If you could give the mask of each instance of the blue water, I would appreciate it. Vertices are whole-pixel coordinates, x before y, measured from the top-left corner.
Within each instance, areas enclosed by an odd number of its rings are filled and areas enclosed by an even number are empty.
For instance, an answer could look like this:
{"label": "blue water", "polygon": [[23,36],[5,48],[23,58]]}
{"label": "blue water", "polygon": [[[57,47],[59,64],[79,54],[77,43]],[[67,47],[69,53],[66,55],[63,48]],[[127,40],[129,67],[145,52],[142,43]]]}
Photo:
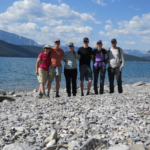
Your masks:
{"label": "blue water", "polygon": [[[0,57],[0,89],[2,89],[6,91],[18,91],[27,90],[38,89],[39,84],[37,80],[37,75],[36,77],[35,70],[36,58],[28,58]],[[150,63],[144,62],[125,62],[125,67],[123,68],[122,75],[123,84],[130,84],[141,81],[148,82],[150,82]],[[65,82],[64,73],[62,73],[62,76],[61,87],[65,87]],[[106,75],[105,84],[109,85],[108,78],[108,74],[106,71]],[[79,87],[80,83],[79,73],[78,71],[78,77],[77,84]],[[55,87],[55,82],[53,82],[51,87]],[[64,64],[62,61],[62,65],[64,66]],[[87,83],[88,82],[85,82],[85,86]]]}

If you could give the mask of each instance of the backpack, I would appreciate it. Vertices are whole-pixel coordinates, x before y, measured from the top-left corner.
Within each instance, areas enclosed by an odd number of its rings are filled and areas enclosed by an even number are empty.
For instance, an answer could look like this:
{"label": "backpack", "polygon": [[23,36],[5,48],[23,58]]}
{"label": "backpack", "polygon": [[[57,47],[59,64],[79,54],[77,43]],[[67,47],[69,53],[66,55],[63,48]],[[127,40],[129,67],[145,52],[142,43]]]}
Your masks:
{"label": "backpack", "polygon": [[[93,52],[94,57],[93,58],[93,65],[95,62],[95,57],[97,53],[97,49],[94,49]],[[107,62],[105,56],[104,49],[102,49],[101,52],[103,53],[104,59],[102,62],[105,62],[107,65]]]}

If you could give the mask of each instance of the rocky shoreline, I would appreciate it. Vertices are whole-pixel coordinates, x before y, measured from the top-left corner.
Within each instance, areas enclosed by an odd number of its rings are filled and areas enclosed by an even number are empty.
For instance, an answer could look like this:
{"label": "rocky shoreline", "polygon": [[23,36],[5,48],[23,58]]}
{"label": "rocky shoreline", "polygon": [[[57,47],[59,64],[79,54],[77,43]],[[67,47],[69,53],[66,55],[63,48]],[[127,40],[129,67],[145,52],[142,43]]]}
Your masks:
{"label": "rocky shoreline", "polygon": [[82,97],[81,96],[80,88],[78,88],[78,92],[76,97],[67,97],[66,89],[61,89],[60,92],[61,98],[55,98],[55,90],[51,90],[50,97],[49,99],[37,99],[38,94],[37,90],[17,92],[13,91],[11,92],[7,92],[0,90],[0,150],[16,150],[17,148],[20,150],[150,150],[150,83],[139,82],[132,85],[123,85],[124,92],[119,95],[115,86],[115,93],[109,95],[109,90],[108,86],[105,86],[105,94],[101,95],[95,95],[92,87],[90,95]]}

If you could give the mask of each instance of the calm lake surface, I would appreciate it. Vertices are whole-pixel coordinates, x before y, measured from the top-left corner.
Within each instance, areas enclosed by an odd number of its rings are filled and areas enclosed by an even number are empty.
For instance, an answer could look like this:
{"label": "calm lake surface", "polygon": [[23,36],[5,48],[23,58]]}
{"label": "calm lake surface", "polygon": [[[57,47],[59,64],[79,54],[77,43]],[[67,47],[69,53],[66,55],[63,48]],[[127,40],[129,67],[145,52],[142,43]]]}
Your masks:
{"label": "calm lake surface", "polygon": [[[35,66],[37,58],[29,58],[9,57],[0,57],[0,89],[7,91],[18,91],[27,90],[38,89],[39,84],[37,80],[37,77],[35,73]],[[123,84],[130,84],[141,81],[148,82],[150,82],[150,63],[144,62],[125,62],[125,67],[123,68],[122,75]],[[62,77],[61,86],[62,88],[65,87],[65,81],[64,72],[62,72]],[[79,69],[78,67],[78,75],[77,82],[77,86],[80,86]],[[108,74],[106,71],[106,75],[105,84],[107,85],[109,84],[108,79]],[[53,89],[55,86],[55,80],[52,85]],[[64,69],[64,64],[62,61],[63,71]],[[87,85],[87,82],[85,82],[85,85]],[[92,65],[94,63],[91,63],[91,67]]]}

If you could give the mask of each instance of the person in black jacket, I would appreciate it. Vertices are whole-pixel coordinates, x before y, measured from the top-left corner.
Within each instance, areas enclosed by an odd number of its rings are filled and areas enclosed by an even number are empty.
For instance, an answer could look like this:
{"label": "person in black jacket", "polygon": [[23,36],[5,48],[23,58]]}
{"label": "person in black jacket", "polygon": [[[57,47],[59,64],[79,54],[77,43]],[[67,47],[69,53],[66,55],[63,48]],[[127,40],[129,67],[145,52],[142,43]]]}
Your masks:
{"label": "person in black jacket", "polygon": [[108,56],[108,54],[106,50],[102,48],[102,44],[103,45],[101,40],[98,40],[97,43],[97,49],[94,49],[93,52],[93,63],[94,79],[94,88],[95,94],[98,94],[98,90],[97,86],[99,73],[100,71],[100,88],[99,93],[102,94],[103,94],[104,88],[104,84],[106,69],[106,62],[105,55]]}

